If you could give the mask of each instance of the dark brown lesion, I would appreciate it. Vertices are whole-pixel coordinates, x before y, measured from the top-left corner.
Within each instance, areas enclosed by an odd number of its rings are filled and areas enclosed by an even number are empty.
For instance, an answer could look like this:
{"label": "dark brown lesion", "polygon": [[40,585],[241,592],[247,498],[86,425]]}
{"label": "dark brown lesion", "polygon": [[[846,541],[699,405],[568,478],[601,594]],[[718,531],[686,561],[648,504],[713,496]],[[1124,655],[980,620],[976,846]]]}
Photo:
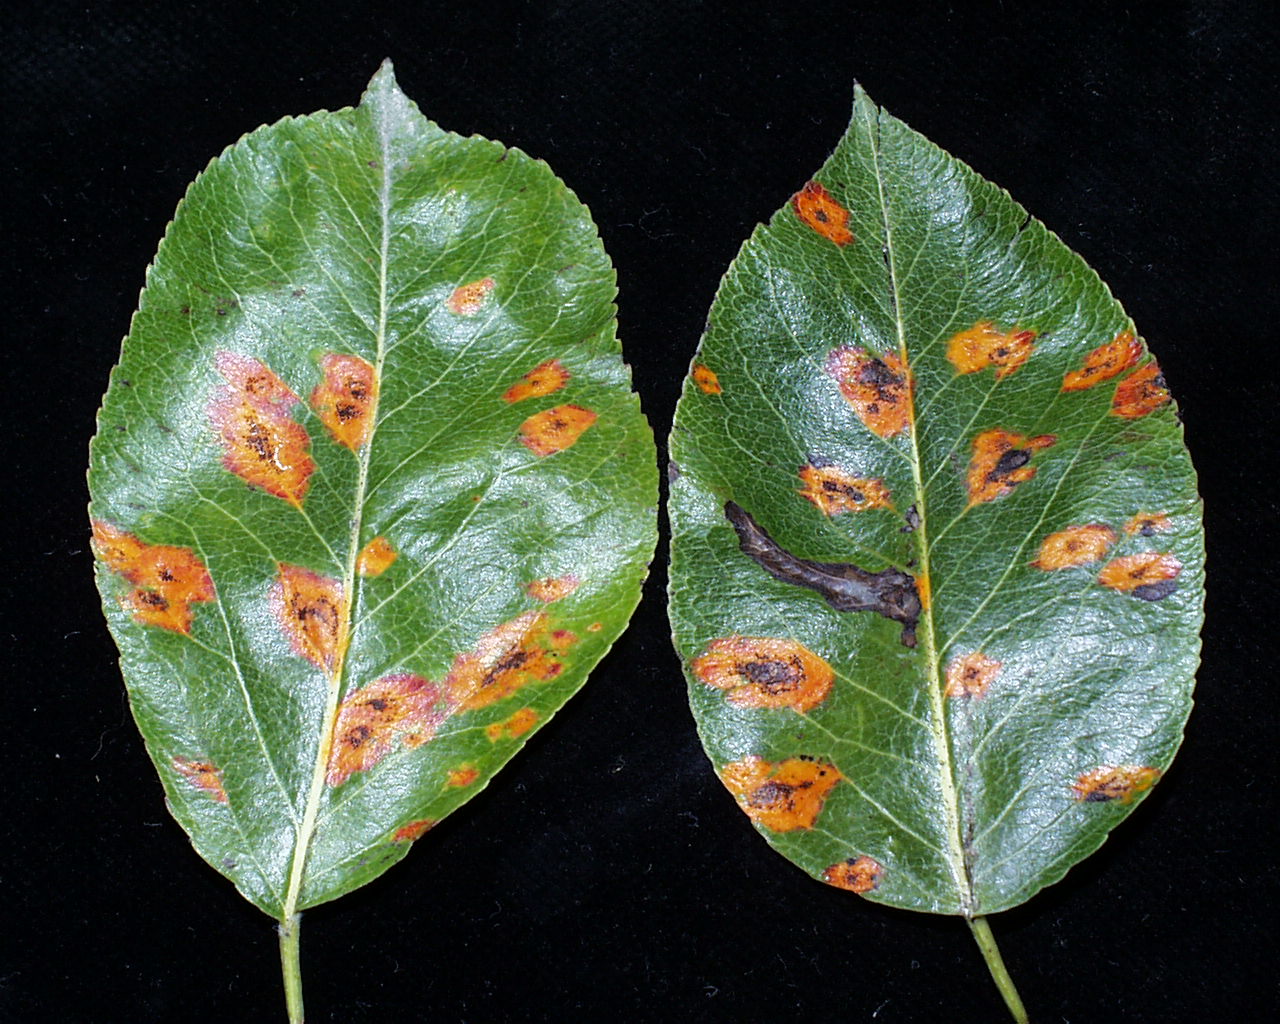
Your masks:
{"label": "dark brown lesion", "polygon": [[737,533],[741,550],[773,577],[783,582],[815,590],[835,609],[841,611],[873,611],[902,625],[901,643],[909,648],[916,645],[915,630],[922,608],[915,577],[891,566],[875,574],[850,563],[828,563],[799,558],[784,549],[740,506],[731,501],[724,505],[725,514]]}

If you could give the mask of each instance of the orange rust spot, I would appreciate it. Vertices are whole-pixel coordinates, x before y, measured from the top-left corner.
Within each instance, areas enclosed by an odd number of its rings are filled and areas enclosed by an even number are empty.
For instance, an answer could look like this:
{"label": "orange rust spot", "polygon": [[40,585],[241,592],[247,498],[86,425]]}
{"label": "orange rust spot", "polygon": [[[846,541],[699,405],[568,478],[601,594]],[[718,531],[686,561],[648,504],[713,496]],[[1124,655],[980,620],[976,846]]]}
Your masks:
{"label": "orange rust spot", "polygon": [[877,508],[891,508],[890,493],[882,479],[856,477],[835,466],[818,466],[807,464],[799,470],[799,477],[806,486],[797,492],[811,502],[827,515],[831,516],[845,512],[857,512]]}
{"label": "orange rust spot", "polygon": [[725,765],[721,773],[722,782],[736,797],[740,806],[752,820],[774,831],[808,830],[814,826],[829,792],[843,777],[832,763],[802,756],[772,763],[753,755],[742,760]]}
{"label": "orange rust spot", "polygon": [[398,554],[384,536],[379,535],[370,540],[359,552],[356,565],[357,571],[362,577],[376,577],[386,571],[397,558]]}
{"label": "orange rust spot", "polygon": [[463,788],[469,786],[478,778],[480,773],[478,769],[471,765],[464,765],[449,772],[446,783],[448,787],[457,788]]}
{"label": "orange rust spot", "polygon": [[947,357],[961,375],[980,371],[989,366],[997,366],[996,379],[1002,379],[1014,372],[1026,362],[1034,348],[1035,331],[1011,329],[1003,332],[990,321],[980,321],[970,328],[956,334],[947,343]]}
{"label": "orange rust spot", "polygon": [[1113,399],[1111,413],[1126,419],[1137,419],[1152,413],[1171,401],[1171,396],[1157,363],[1153,361],[1128,376],[1118,385]]}
{"label": "orange rust spot", "polygon": [[1151,536],[1157,533],[1170,532],[1173,528],[1173,524],[1167,515],[1160,513],[1139,513],[1127,521],[1123,528],[1127,535]]}
{"label": "orange rust spot", "polygon": [[459,316],[474,316],[483,308],[489,295],[497,284],[493,278],[488,277],[456,287],[446,302],[450,311]]}
{"label": "orange rust spot", "polygon": [[1149,601],[1160,600],[1174,592],[1177,586],[1175,581],[1182,568],[1180,561],[1170,553],[1145,552],[1137,554],[1119,557],[1107,563],[1098,575],[1098,582],[1104,586]]}
{"label": "orange rust spot", "polygon": [[445,682],[451,706],[464,710],[474,710],[488,706],[512,695],[531,682],[551,680],[564,669],[557,651],[552,650],[553,638],[549,636],[545,611],[528,611],[490,631],[480,638],[473,650],[456,656]]}
{"label": "orange rust spot", "polygon": [[208,793],[216,802],[226,804],[228,799],[221,780],[221,771],[209,762],[174,757],[171,762],[174,769],[185,778],[193,788]]}
{"label": "orange rust spot", "polygon": [[1133,765],[1102,766],[1080,775],[1073,784],[1072,788],[1079,802],[1105,802],[1115,800],[1128,804],[1138,794],[1150,789],[1158,780],[1162,773],[1156,767]]}
{"label": "orange rust spot", "polygon": [[303,567],[278,562],[278,574],[269,594],[271,609],[287,638],[294,653],[331,673],[338,661],[340,648],[344,642],[345,610],[342,584],[336,579],[325,577]]}
{"label": "orange rust spot", "polygon": [[576,575],[568,574],[560,577],[546,578],[532,581],[525,586],[526,592],[534,599],[544,603],[552,603],[570,595],[577,589],[581,581]]}
{"label": "orange rust spot", "polygon": [[398,829],[393,836],[393,842],[410,842],[418,839],[437,824],[436,820],[428,819],[420,819],[406,824]]}
{"label": "orange rust spot", "polygon": [[723,390],[718,380],[717,374],[708,367],[702,364],[694,364],[691,375],[693,380],[700,390],[707,394],[720,394]]}
{"label": "orange rust spot", "polygon": [[1080,526],[1071,526],[1047,536],[1042,542],[1037,559],[1031,563],[1034,567],[1044,570],[1056,570],[1081,566],[1100,561],[1117,539],[1116,532],[1105,524],[1094,523]]}
{"label": "orange rust spot", "polygon": [[322,381],[313,391],[310,398],[311,404],[335,441],[353,451],[365,444],[372,430],[371,414],[377,400],[378,386],[374,367],[362,358],[351,354],[327,353],[321,359],[320,365],[324,376]]}
{"label": "orange rust spot", "polygon": [[837,381],[841,392],[864,424],[878,436],[891,437],[908,428],[911,418],[912,389],[909,373],[898,355],[889,353],[877,358],[860,347],[841,346],[830,352],[824,370]]}
{"label": "orange rust spot", "polygon": [[207,409],[211,423],[217,430],[224,449],[224,467],[251,485],[299,506],[308,490],[310,477],[316,466],[309,453],[310,439],[305,427],[293,420],[290,413],[299,400],[277,375],[256,359],[221,350],[215,356],[215,367],[228,383],[216,391]]}
{"label": "orange rust spot", "polygon": [[507,403],[515,403],[529,398],[546,396],[562,389],[567,383],[571,376],[558,360],[552,359],[539,364],[523,376],[520,381],[513,385],[504,393],[503,398]]}
{"label": "orange rust spot", "polygon": [[1121,331],[1114,340],[1098,347],[1087,355],[1081,368],[1065,374],[1062,390],[1069,392],[1084,390],[1114,377],[1135,365],[1143,356],[1143,346],[1130,331]]}
{"label": "orange rust spot", "polygon": [[823,876],[824,881],[833,886],[861,894],[878,888],[884,873],[883,865],[866,855],[855,858],[849,858],[825,869]]}
{"label": "orange rust spot", "polygon": [[538,720],[538,715],[532,708],[524,708],[517,711],[505,720],[487,726],[485,730],[486,735],[490,742],[496,742],[504,737],[512,739],[518,738],[531,730]]}
{"label": "orange rust spot", "polygon": [[593,412],[576,405],[561,405],[536,414],[525,420],[520,429],[522,443],[537,456],[541,457],[565,450],[575,444],[581,436],[597,420],[597,415]]}
{"label": "orange rust spot", "polygon": [[402,673],[383,677],[347,695],[339,707],[325,781],[332,787],[342,786],[354,773],[370,770],[394,748],[396,740],[400,739],[406,747],[415,748],[429,741],[449,713],[440,687],[417,675]]}
{"label": "orange rust spot", "polygon": [[826,661],[795,641],[780,639],[737,635],[713,640],[703,654],[693,660],[691,667],[693,674],[706,685],[727,691],[728,701],[739,706],[755,708],[790,708],[803,714],[826,700],[834,681],[834,672]]}
{"label": "orange rust spot", "polygon": [[974,651],[955,659],[949,663],[946,669],[946,680],[945,695],[949,697],[982,697],[998,675],[1003,663],[990,658],[979,651]]}
{"label": "orange rust spot", "polygon": [[1055,435],[1043,435],[1027,438],[999,428],[978,433],[973,442],[973,454],[967,475],[967,484],[970,506],[991,501],[1008,494],[1018,485],[1032,479],[1037,473],[1036,467],[1029,465],[1033,452],[1053,446],[1057,440]]}
{"label": "orange rust spot", "polygon": [[849,211],[843,206],[819,183],[810,180],[792,199],[793,210],[803,223],[838,246],[843,246],[855,241],[855,237],[848,227]]}
{"label": "orange rust spot", "polygon": [[203,562],[188,548],[164,545],[150,545],[102,520],[93,520],[92,549],[112,571],[134,584],[134,588],[121,602],[132,610],[136,621],[189,635],[193,619],[191,603],[213,601],[216,597],[211,578]]}

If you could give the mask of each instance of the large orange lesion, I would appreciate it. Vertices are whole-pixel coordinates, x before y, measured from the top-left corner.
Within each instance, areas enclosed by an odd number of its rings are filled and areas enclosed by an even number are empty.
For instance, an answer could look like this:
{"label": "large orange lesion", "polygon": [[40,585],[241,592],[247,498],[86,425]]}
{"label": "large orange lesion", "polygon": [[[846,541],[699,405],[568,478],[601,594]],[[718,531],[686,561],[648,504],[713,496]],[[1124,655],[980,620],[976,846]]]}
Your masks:
{"label": "large orange lesion", "polygon": [[526,734],[537,724],[539,717],[536,711],[526,707],[518,710],[504,720],[490,724],[485,729],[486,738],[491,742],[497,742],[503,738],[516,739]]}
{"label": "large orange lesion", "polygon": [[1127,419],[1138,419],[1151,413],[1172,401],[1166,383],[1157,363],[1152,361],[1128,376],[1118,384],[1112,403],[1111,414]]}
{"label": "large orange lesion", "polygon": [[807,464],[799,470],[799,477],[805,486],[797,492],[829,516],[847,512],[858,512],[878,508],[891,508],[890,492],[882,479],[856,477],[835,466],[821,466]]}
{"label": "large orange lesion", "polygon": [[987,656],[978,650],[953,659],[946,667],[946,679],[945,694],[949,697],[982,697],[999,674],[1003,663]]}
{"label": "large orange lesion", "polygon": [[558,391],[566,385],[571,376],[558,359],[551,359],[538,364],[505,392],[502,398],[508,403],[515,403],[533,397],[542,397]]}
{"label": "large orange lesion", "polygon": [[1093,523],[1084,525],[1071,526],[1051,534],[1044,539],[1040,547],[1037,559],[1031,563],[1035,567],[1047,571],[1078,567],[1100,561],[1117,539],[1115,531],[1105,524]]}
{"label": "large orange lesion", "polygon": [[995,500],[1012,492],[1015,487],[1032,479],[1037,473],[1036,467],[1029,464],[1034,452],[1054,446],[1057,439],[1055,435],[1042,435],[1028,438],[1000,428],[980,432],[973,440],[973,452],[966,479],[970,506]]}
{"label": "large orange lesion", "polygon": [[398,554],[385,536],[380,535],[374,537],[362,548],[357,557],[356,567],[359,574],[365,577],[375,577],[381,575],[397,560]]}
{"label": "large orange lesion", "polygon": [[172,766],[193,788],[209,794],[215,802],[225,804],[229,801],[222,782],[222,773],[213,763],[202,760],[174,757],[171,761]]}
{"label": "large orange lesion", "polygon": [[550,629],[546,611],[530,610],[497,627],[481,637],[474,648],[455,657],[444,684],[451,706],[463,710],[473,710],[485,707],[511,696],[531,682],[552,680],[564,670],[560,654],[577,638],[566,631]]}
{"label": "large orange lesion", "polygon": [[1096,768],[1082,774],[1073,783],[1072,788],[1078,801],[1085,802],[1105,802],[1117,800],[1126,804],[1131,802],[1135,796],[1150,789],[1159,779],[1162,773],[1157,767],[1138,765],[1109,765]]}
{"label": "large orange lesion", "polygon": [[340,786],[356,773],[370,770],[393,750],[398,740],[411,749],[430,741],[439,726],[448,716],[449,708],[441,688],[420,676],[408,673],[399,673],[383,677],[347,695],[339,706],[326,774],[326,782],[331,786]]}
{"label": "large orange lesion", "polygon": [[278,573],[269,595],[271,609],[295,653],[328,672],[332,672],[339,661],[345,641],[346,621],[345,597],[341,582],[296,565],[278,562]]}
{"label": "large orange lesion", "polygon": [[848,227],[849,210],[838,202],[822,185],[815,181],[810,181],[792,197],[793,210],[802,223],[838,246],[843,246],[855,242],[855,236]]}
{"label": "large orange lesion", "polygon": [[830,790],[843,778],[837,768],[828,761],[802,756],[774,763],[753,755],[724,766],[721,772],[722,783],[735,795],[742,810],[754,821],[774,831],[780,832],[813,829]]}
{"label": "large orange lesion", "polygon": [[257,359],[220,350],[215,356],[215,366],[227,383],[216,391],[206,410],[224,448],[223,465],[251,485],[300,507],[316,465],[309,453],[310,439],[305,428],[291,417],[291,411],[299,399],[276,374]]}
{"label": "large orange lesion", "polygon": [[1080,369],[1065,373],[1062,390],[1069,392],[1084,390],[1104,381],[1111,379],[1133,366],[1143,357],[1143,345],[1130,330],[1120,332],[1113,340],[1091,351],[1086,357]]}
{"label": "large orange lesion", "polygon": [[328,431],[336,442],[354,451],[366,443],[372,430],[372,414],[377,402],[378,386],[375,369],[369,362],[355,355],[328,352],[320,359],[323,380],[313,391],[310,398],[311,404]]}
{"label": "large orange lesion", "polygon": [[1177,589],[1176,579],[1182,570],[1181,562],[1171,553],[1144,552],[1112,559],[1099,573],[1098,582],[1111,589],[1149,601],[1156,601],[1167,597]]}
{"label": "large orange lesion", "polygon": [[997,366],[996,379],[1002,379],[1014,372],[1026,362],[1034,347],[1035,331],[1014,329],[1002,330],[991,321],[980,321],[971,327],[952,336],[947,343],[947,357],[961,375],[980,371],[990,366]]}
{"label": "large orange lesion", "polygon": [[593,425],[597,418],[596,413],[576,405],[568,404],[558,406],[533,415],[526,419],[520,428],[521,442],[535,455],[542,457],[568,449],[576,443],[585,431]]}
{"label": "large orange lesion", "polygon": [[137,622],[189,635],[193,620],[192,604],[216,600],[212,579],[205,565],[190,548],[147,544],[135,536],[104,521],[95,519],[92,523],[93,532],[92,545],[94,552],[110,569],[135,586],[121,601],[132,611]]}
{"label": "large orange lesion", "polygon": [[884,874],[884,868],[879,862],[868,856],[864,855],[856,858],[850,858],[829,867],[823,872],[823,880],[832,886],[861,894],[871,891],[879,887]]}
{"label": "large orange lesion", "polygon": [[827,699],[834,682],[834,671],[825,660],[794,640],[736,635],[712,640],[705,652],[691,662],[691,671],[704,684],[726,691],[728,700],[735,705],[753,708],[789,708],[805,714]]}
{"label": "large orange lesion", "polygon": [[704,364],[695,364],[692,369],[691,376],[694,382],[703,393],[710,394],[720,394],[723,390],[716,373]]}
{"label": "large orange lesion", "polygon": [[482,310],[490,294],[497,284],[491,276],[481,279],[461,285],[452,292],[446,304],[450,311],[456,315],[468,317],[476,315]]}
{"label": "large orange lesion", "polygon": [[861,421],[874,433],[882,437],[891,437],[908,428],[911,421],[912,386],[909,371],[898,354],[888,353],[878,357],[857,346],[842,346],[829,353],[824,370],[836,380],[843,396],[850,404]]}

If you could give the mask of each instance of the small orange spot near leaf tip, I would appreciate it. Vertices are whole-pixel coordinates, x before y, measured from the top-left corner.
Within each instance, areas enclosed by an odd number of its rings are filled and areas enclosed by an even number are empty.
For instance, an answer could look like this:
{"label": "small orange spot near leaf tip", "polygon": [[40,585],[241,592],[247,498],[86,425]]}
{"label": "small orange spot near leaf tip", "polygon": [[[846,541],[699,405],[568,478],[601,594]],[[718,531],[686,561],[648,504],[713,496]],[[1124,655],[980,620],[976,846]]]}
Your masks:
{"label": "small orange spot near leaf tip", "polygon": [[389,542],[384,536],[379,535],[370,540],[359,552],[356,565],[357,571],[363,577],[375,577],[381,575],[397,560],[398,554]]}
{"label": "small orange spot near leaf tip", "polygon": [[839,247],[855,242],[855,236],[848,227],[849,211],[842,205],[819,183],[810,180],[792,199],[793,209],[800,221]]}
{"label": "small orange spot near leaf tip", "polygon": [[520,381],[513,385],[504,393],[503,398],[507,403],[515,403],[529,398],[546,396],[562,389],[567,383],[571,376],[558,360],[550,359],[539,364],[523,376]]}
{"label": "small orange spot near leaf tip", "polygon": [[326,774],[326,782],[333,787],[341,786],[355,773],[370,770],[391,752],[399,739],[405,747],[415,748],[429,741],[441,723],[448,717],[449,709],[440,687],[415,674],[400,673],[382,677],[347,695],[339,707]]}
{"label": "small orange spot near leaf tip", "polygon": [[1151,536],[1157,533],[1170,532],[1173,528],[1173,523],[1167,515],[1160,513],[1139,513],[1126,522],[1123,529],[1127,535]]}
{"label": "small orange spot near leaf tip", "polygon": [[803,756],[772,763],[753,755],[725,765],[721,772],[721,781],[735,796],[742,810],[754,821],[774,831],[781,832],[812,829],[831,790],[843,778],[834,765],[826,761]]}
{"label": "small orange spot near leaf tip", "polygon": [[1119,333],[1113,341],[1106,343],[1091,351],[1086,357],[1081,368],[1065,374],[1062,390],[1069,392],[1084,390],[1118,375],[1136,364],[1143,356],[1143,344],[1128,330]]}
{"label": "small orange spot near leaf tip", "polygon": [[836,380],[843,396],[863,423],[874,433],[882,437],[891,437],[908,428],[911,421],[912,390],[909,372],[898,355],[891,353],[876,358],[861,347],[842,346],[829,353],[824,370]]}
{"label": "small orange spot near leaf tip", "polygon": [[694,364],[691,375],[694,382],[703,393],[710,394],[720,394],[722,390],[717,374],[704,364]]}
{"label": "small orange spot near leaf tip", "polygon": [[435,826],[437,822],[431,819],[421,819],[407,823],[396,830],[393,836],[393,842],[410,842],[419,838]]}
{"label": "small orange spot near leaf tip", "polygon": [[464,788],[472,784],[479,776],[479,770],[471,765],[464,765],[449,772],[446,785],[452,788]]}
{"label": "small orange spot near leaf tip", "polygon": [[751,708],[789,708],[804,714],[820,704],[827,698],[834,682],[834,671],[825,660],[793,640],[735,635],[714,640],[691,664],[692,673],[706,685],[726,691],[727,699],[735,705]]}
{"label": "small orange spot near leaf tip", "polygon": [[216,391],[206,410],[224,448],[224,467],[251,485],[300,507],[315,466],[309,452],[310,438],[305,428],[291,417],[291,409],[300,401],[277,375],[258,360],[226,351],[219,351],[215,357],[215,366],[227,383]]}
{"label": "small orange spot near leaf tip", "polygon": [[1078,567],[1100,561],[1117,539],[1116,532],[1104,524],[1093,523],[1088,525],[1072,526],[1051,534],[1042,541],[1037,559],[1031,563],[1034,567],[1048,571]]}
{"label": "small orange spot near leaf tip", "polygon": [[456,656],[444,684],[449,698],[450,705],[463,710],[473,710],[485,707],[511,696],[531,682],[551,680],[561,673],[560,646],[565,638],[550,635],[546,611],[537,610],[526,612],[483,635],[472,650]]}
{"label": "small orange spot near leaf tip", "polygon": [[1013,328],[1007,331],[1001,330],[992,321],[982,321],[969,328],[952,336],[947,345],[947,357],[961,374],[969,374],[980,371],[989,366],[997,366],[996,379],[1003,379],[1023,365],[1031,354],[1036,331]]}
{"label": "small orange spot near leaf tip", "polygon": [[174,757],[171,762],[174,769],[187,780],[193,788],[208,793],[216,802],[226,804],[228,799],[221,780],[221,771],[210,762]]}
{"label": "small orange spot near leaf tip", "polygon": [[878,508],[891,508],[890,493],[882,479],[856,477],[835,466],[818,466],[807,464],[799,470],[799,476],[805,487],[797,491],[829,517],[846,512],[858,512]]}
{"label": "small orange spot near leaf tip", "polygon": [[988,657],[980,651],[974,651],[952,660],[946,668],[946,680],[945,695],[952,698],[969,697],[974,698],[983,696],[993,681],[997,678],[1003,663]]}
{"label": "small orange spot near leaf tip", "polygon": [[279,562],[277,578],[269,593],[270,606],[294,653],[331,673],[339,659],[340,650],[345,641],[345,604],[342,584],[336,579],[324,576],[299,566]]}
{"label": "small orange spot near leaf tip", "polygon": [[1170,553],[1145,552],[1137,554],[1119,557],[1107,563],[1099,573],[1098,582],[1111,589],[1148,601],[1158,601],[1172,594],[1177,588],[1176,579],[1182,568],[1180,561]]}
{"label": "small orange spot near leaf tip", "polygon": [[581,581],[576,575],[568,574],[563,576],[547,578],[532,581],[524,587],[530,597],[544,603],[552,603],[560,600],[572,594],[580,585]]}
{"label": "small orange spot near leaf tip", "polygon": [[485,278],[461,285],[454,290],[447,301],[447,306],[452,313],[461,316],[473,316],[479,313],[496,284],[492,277]]}
{"label": "small orange spot near leaf tip", "polygon": [[576,405],[561,405],[536,414],[525,420],[520,429],[521,441],[535,456],[544,457],[565,450],[573,446],[587,429],[593,425],[597,418],[596,413]]}
{"label": "small orange spot near leaf tip", "polygon": [[1126,804],[1131,802],[1135,796],[1150,789],[1159,779],[1162,773],[1156,767],[1135,765],[1100,766],[1080,775],[1072,785],[1077,800],[1083,802],[1104,802],[1116,800]]}
{"label": "small orange spot near leaf tip", "polygon": [[164,545],[150,545],[102,520],[93,520],[92,548],[95,554],[113,571],[135,586],[121,601],[131,610],[138,622],[189,635],[193,620],[192,603],[214,601],[216,596],[211,578],[203,562],[188,548]]}
{"label": "small orange spot near leaf tip", "polygon": [[366,443],[372,428],[372,412],[377,400],[378,384],[374,367],[359,356],[329,352],[321,358],[322,382],[312,391],[310,402],[334,441],[354,451]]}
{"label": "small orange spot near leaf tip", "polygon": [[1127,419],[1141,418],[1157,410],[1171,401],[1171,396],[1157,363],[1153,361],[1128,376],[1118,384],[1112,403],[1111,414]]}
{"label": "small orange spot near leaf tip", "polygon": [[496,742],[503,738],[516,739],[530,731],[538,721],[538,715],[532,708],[523,708],[514,713],[506,719],[492,724],[486,727],[485,732],[490,742]]}
{"label": "small orange spot near leaf tip", "polygon": [[1016,486],[1032,479],[1037,473],[1036,467],[1029,465],[1033,452],[1054,446],[1057,439],[1055,435],[1041,435],[1029,438],[1001,429],[994,429],[979,433],[973,440],[973,453],[966,479],[970,505],[993,501],[1012,492]]}
{"label": "small orange spot near leaf tip", "polygon": [[866,855],[855,858],[851,858],[828,867],[823,874],[824,881],[833,886],[861,894],[878,888],[884,873],[884,868],[879,862]]}

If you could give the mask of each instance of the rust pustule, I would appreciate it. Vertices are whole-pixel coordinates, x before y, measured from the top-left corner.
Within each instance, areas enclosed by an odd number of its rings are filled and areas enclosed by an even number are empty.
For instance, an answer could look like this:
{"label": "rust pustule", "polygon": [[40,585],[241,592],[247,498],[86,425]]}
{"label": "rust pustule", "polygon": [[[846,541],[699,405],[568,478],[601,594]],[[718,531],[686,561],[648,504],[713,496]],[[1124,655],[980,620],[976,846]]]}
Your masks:
{"label": "rust pustule", "polygon": [[104,521],[95,519],[92,523],[93,533],[91,545],[95,555],[113,571],[135,586],[122,600],[122,604],[131,610],[137,622],[189,635],[193,621],[192,603],[213,602],[216,598],[212,580],[204,564],[191,549],[167,545],[150,545]]}
{"label": "rust pustule", "polygon": [[970,505],[993,501],[1012,492],[1015,487],[1032,479],[1037,473],[1036,466],[1030,465],[1034,452],[1054,446],[1057,439],[1055,435],[1042,435],[1028,438],[1000,428],[980,432],[974,439],[972,456],[966,479]]}
{"label": "rust pustule", "polygon": [[890,493],[882,479],[857,477],[833,465],[822,466],[807,464],[800,469],[798,474],[804,486],[798,492],[828,516],[849,512],[858,512],[878,508],[891,508]]}
{"label": "rust pustule", "polygon": [[826,239],[842,247],[855,241],[854,233],[848,228],[849,210],[842,205],[820,184],[810,180],[792,199],[792,207],[800,221]]}
{"label": "rust pustule", "polygon": [[1037,559],[1031,563],[1034,567],[1049,571],[1078,567],[1100,561],[1117,539],[1115,531],[1105,524],[1092,523],[1087,525],[1071,526],[1047,536],[1041,544]]}
{"label": "rust pustule", "polygon": [[857,346],[842,346],[830,352],[825,365],[825,372],[837,381],[842,395],[865,426],[880,437],[891,437],[907,429],[911,422],[912,385],[909,371],[898,354],[888,353],[878,357]]}
{"label": "rust pustule", "polygon": [[576,405],[566,404],[535,414],[526,419],[520,428],[521,442],[537,456],[543,457],[563,451],[573,446],[587,429],[593,425],[597,418],[596,413]]}
{"label": "rust pustule", "polygon": [[311,405],[335,442],[354,451],[366,443],[372,430],[372,414],[377,402],[378,386],[375,368],[362,358],[351,354],[327,353],[320,359],[323,381],[313,390],[310,399]]}
{"label": "rust pustule", "polygon": [[813,829],[829,794],[842,777],[837,768],[830,762],[802,756],[772,763],[757,756],[750,756],[742,760],[726,764],[721,771],[721,780],[735,797],[743,811],[754,821],[774,831],[781,832]]}
{"label": "rust pustule", "polygon": [[827,697],[834,682],[834,672],[826,661],[794,640],[762,637],[731,636],[713,640],[703,654],[693,660],[691,670],[700,681],[709,686],[724,690],[730,703],[749,708],[786,708],[805,713],[820,705]]}
{"label": "rust pustule", "polygon": [[520,380],[507,389],[503,396],[504,402],[515,403],[534,397],[542,397],[558,391],[566,385],[571,376],[558,360],[550,359],[539,364],[522,376]]}
{"label": "rust pustule", "polygon": [[1126,804],[1131,802],[1135,796],[1150,789],[1158,780],[1162,773],[1155,766],[1125,765],[1102,766],[1080,775],[1073,784],[1072,788],[1077,800],[1083,802],[1106,802],[1117,800]]}
{"label": "rust pustule", "polygon": [[1080,369],[1070,371],[1065,375],[1062,390],[1068,392],[1084,390],[1104,381],[1111,379],[1135,365],[1142,357],[1144,351],[1142,343],[1128,330],[1121,332],[1111,341],[1096,348],[1087,355]]}
{"label": "rust pustule", "polygon": [[415,674],[399,673],[383,677],[347,695],[340,704],[326,775],[328,786],[340,786],[354,774],[372,769],[392,751],[399,740],[407,748],[415,748],[429,741],[450,712],[440,687]]}
{"label": "rust pustule", "polygon": [[879,862],[868,856],[863,855],[856,858],[849,858],[827,868],[823,873],[823,880],[832,886],[861,894],[871,891],[879,887],[884,875],[884,868]]}
{"label": "rust pustule", "polygon": [[990,366],[997,367],[996,378],[1001,380],[1014,372],[1028,360],[1034,347],[1035,331],[1015,328],[1003,331],[991,321],[980,321],[971,327],[952,336],[947,343],[947,357],[961,375],[978,372]]}

